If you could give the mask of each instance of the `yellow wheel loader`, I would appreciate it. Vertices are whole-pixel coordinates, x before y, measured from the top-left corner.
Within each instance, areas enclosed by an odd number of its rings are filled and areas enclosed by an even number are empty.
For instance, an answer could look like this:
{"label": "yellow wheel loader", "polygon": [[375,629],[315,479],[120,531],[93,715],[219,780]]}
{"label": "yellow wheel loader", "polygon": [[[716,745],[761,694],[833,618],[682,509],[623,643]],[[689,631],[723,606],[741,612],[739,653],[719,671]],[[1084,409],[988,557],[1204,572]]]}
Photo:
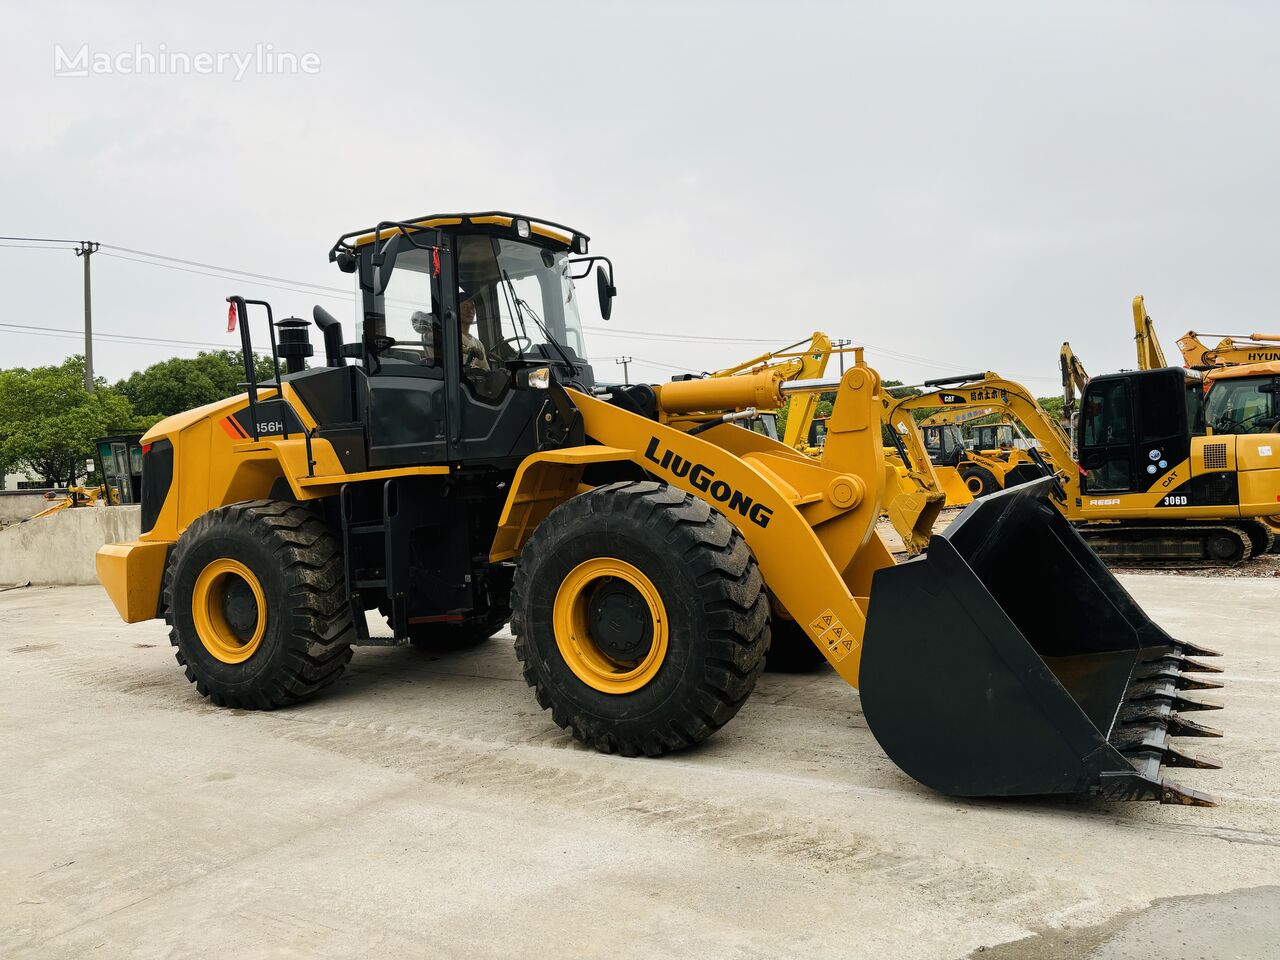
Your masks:
{"label": "yellow wheel loader", "polygon": [[1205,434],[1205,404],[1201,378],[1178,367],[1166,369],[1124,372],[1091,378],[1084,392],[1077,424],[1077,454],[1073,454],[1068,436],[1025,387],[990,372],[930,381],[931,391],[895,402],[895,411],[946,407],[995,407],[1021,423],[1041,446],[1029,452],[1042,476],[1055,476],[1054,504],[1099,554],[1111,560],[1145,566],[1194,567],[1234,565],[1271,549],[1275,536],[1263,520],[1280,500],[1280,436]]}
{"label": "yellow wheel loader", "polygon": [[[340,322],[316,307],[326,361],[308,369],[309,323],[291,318],[275,322],[266,303],[229,298],[245,357],[253,357],[248,320],[265,312],[278,372],[243,395],[163,420],[144,436],[141,538],[99,550],[98,575],[126,622],[164,618],[188,678],[202,695],[225,706],[266,710],[306,699],[338,678],[355,645],[370,642],[366,612],[386,615],[396,642],[446,649],[483,641],[509,617],[525,678],[556,723],[603,752],[656,755],[701,742],[730,720],[750,695],[769,647],[808,646],[861,693],[862,712],[882,749],[903,771],[939,792],[967,796],[1076,794],[1197,804],[1212,801],[1163,777],[1163,766],[1214,765],[1173,748],[1169,737],[1214,734],[1183,715],[1211,705],[1191,699],[1198,648],[1167,636],[1138,606],[1048,501],[1052,479],[1025,484],[974,503],[919,556],[896,566],[874,530],[885,492],[881,378],[862,361],[832,380],[787,382],[774,371],[655,385],[599,387],[587,356],[574,281],[594,272],[603,315],[608,318],[615,288],[612,263],[589,252],[584,232],[531,217],[494,212],[388,221],[338,239],[330,258],[356,279],[362,302],[356,340],[344,343]],[[732,423],[743,412],[821,390],[836,393],[822,457],[816,460]]]}

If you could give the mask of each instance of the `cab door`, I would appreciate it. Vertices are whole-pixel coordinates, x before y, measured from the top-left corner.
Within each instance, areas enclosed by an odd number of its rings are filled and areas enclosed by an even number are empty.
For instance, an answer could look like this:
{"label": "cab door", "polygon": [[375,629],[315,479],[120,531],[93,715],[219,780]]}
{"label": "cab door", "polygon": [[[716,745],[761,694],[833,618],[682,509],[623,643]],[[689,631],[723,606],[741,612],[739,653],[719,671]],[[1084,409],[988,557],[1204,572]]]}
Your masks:
{"label": "cab door", "polygon": [[422,246],[402,243],[378,295],[366,290],[366,310],[362,333],[365,371],[368,375],[367,408],[369,467],[375,469],[399,466],[443,464],[449,460],[450,389],[449,348],[453,340],[449,332],[450,312],[444,301],[440,265],[444,252],[437,238],[424,233],[413,238]]}
{"label": "cab door", "polygon": [[1085,473],[1081,489],[1091,494],[1132,492],[1135,488],[1133,393],[1130,379],[1126,377],[1094,378],[1087,387],[1082,399],[1078,436],[1079,462]]}

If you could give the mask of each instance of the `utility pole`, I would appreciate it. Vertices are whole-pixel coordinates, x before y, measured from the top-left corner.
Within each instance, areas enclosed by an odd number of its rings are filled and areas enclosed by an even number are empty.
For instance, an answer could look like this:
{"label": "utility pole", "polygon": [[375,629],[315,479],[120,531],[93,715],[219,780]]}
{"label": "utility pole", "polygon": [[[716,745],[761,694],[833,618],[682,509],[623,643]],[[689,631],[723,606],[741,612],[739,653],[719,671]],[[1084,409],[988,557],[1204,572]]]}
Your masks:
{"label": "utility pole", "polygon": [[838,339],[832,342],[832,346],[836,349],[839,360],[840,375],[842,379],[845,371],[844,356],[843,348],[848,346],[853,342],[848,339]]}
{"label": "utility pole", "polygon": [[615,359],[615,364],[619,364],[623,366],[624,384],[629,386],[628,369],[629,362],[633,362],[633,358],[629,356],[625,357],[620,357]]}
{"label": "utility pole", "polygon": [[100,243],[81,240],[75,252],[77,256],[82,256],[84,272],[83,281],[85,337],[85,359],[84,382],[86,391],[91,394],[94,392],[94,381],[92,343],[91,282],[90,265],[90,256],[99,249]]}

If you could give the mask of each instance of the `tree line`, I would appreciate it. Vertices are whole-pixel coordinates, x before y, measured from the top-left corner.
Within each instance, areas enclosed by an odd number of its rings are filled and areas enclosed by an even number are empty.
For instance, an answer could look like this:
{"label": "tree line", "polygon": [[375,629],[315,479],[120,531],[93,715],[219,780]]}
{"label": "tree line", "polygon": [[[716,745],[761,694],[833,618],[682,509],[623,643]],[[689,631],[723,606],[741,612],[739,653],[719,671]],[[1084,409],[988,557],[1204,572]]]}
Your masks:
{"label": "tree line", "polygon": [[[97,377],[93,394],[84,388],[84,357],[75,355],[54,366],[0,369],[0,476],[17,470],[33,473],[50,486],[73,483],[84,474],[84,463],[94,455],[94,439],[117,433],[142,432],[164,417],[243,392],[244,370],[240,351],[210,351],[191,358],[173,358],[156,363],[113,384]],[[255,355],[254,364],[258,381],[271,377],[271,358]]]}

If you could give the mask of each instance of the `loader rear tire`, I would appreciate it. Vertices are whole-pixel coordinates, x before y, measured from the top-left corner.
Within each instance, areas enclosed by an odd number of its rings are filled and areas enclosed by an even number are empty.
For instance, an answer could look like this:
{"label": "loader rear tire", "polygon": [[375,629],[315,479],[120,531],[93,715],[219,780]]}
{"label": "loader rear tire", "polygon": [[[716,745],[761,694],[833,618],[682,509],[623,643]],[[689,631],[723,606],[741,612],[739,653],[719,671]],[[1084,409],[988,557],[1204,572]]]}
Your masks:
{"label": "loader rear tire", "polygon": [[775,615],[771,625],[771,644],[766,656],[765,669],[770,672],[781,673],[806,673],[815,671],[828,664],[828,660],[796,621]]}
{"label": "loader rear tire", "polygon": [[556,724],[602,752],[654,756],[701,742],[730,720],[746,701],[761,671],[770,635],[770,609],[757,563],[743,538],[722,515],[691,495],[657,482],[612,483],[571,499],[553,510],[526,543],[514,577],[512,631],[525,678]]}
{"label": "loader rear tire", "polygon": [[179,538],[166,572],[164,602],[176,658],[199,693],[217,705],[245,709],[272,709],[305,699],[336,680],[351,657],[351,645],[356,639],[339,542],[321,518],[297,504],[258,499],[215,509],[197,518]]}
{"label": "loader rear tire", "polygon": [[999,482],[993,473],[987,468],[976,465],[972,465],[961,469],[961,476],[969,492],[975,499],[984,496],[994,493],[1001,489]]}

